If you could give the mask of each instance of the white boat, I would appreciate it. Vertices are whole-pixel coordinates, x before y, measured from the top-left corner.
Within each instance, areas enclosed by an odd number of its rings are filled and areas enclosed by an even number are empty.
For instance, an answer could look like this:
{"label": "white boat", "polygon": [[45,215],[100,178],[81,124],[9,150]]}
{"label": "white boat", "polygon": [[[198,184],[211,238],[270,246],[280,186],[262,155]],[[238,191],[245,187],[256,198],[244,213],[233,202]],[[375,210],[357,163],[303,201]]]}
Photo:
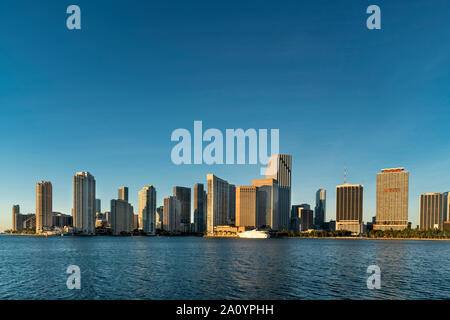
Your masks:
{"label": "white boat", "polygon": [[238,237],[241,238],[247,238],[258,239],[262,239],[269,238],[269,233],[265,231],[259,231],[255,229],[253,230],[247,231],[238,233]]}

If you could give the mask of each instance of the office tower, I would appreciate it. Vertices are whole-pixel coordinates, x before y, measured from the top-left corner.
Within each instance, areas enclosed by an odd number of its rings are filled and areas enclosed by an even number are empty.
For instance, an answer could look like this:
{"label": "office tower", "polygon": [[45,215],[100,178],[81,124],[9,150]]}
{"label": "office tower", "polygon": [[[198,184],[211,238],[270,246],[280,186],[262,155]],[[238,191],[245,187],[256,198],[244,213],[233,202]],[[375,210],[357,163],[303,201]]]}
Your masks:
{"label": "office tower", "polygon": [[443,230],[443,223],[444,201],[444,196],[440,193],[425,193],[420,196],[420,230],[425,230],[436,229]]}
{"label": "office tower", "polygon": [[12,230],[15,231],[21,231],[23,228],[23,221],[22,216],[20,213],[20,206],[18,205],[13,205],[12,210]]}
{"label": "office tower", "polygon": [[313,219],[314,215],[314,211],[311,209],[309,204],[301,204],[299,205],[293,205],[291,211],[291,224],[290,229],[296,232],[302,232],[310,230],[314,227],[314,221]]}
{"label": "office tower", "polygon": [[443,199],[444,203],[443,208],[444,209],[443,214],[443,220],[446,222],[450,222],[450,201],[449,194],[450,192],[444,192],[443,195]]}
{"label": "office tower", "polygon": [[100,199],[96,199],[95,206],[95,211],[96,213],[100,213],[101,211],[101,201]]}
{"label": "office tower", "polygon": [[362,232],[363,201],[363,185],[354,185],[345,183],[345,184],[336,187],[336,230],[346,230],[358,234]]}
{"label": "office tower", "polygon": [[162,229],[167,232],[181,232],[181,201],[174,196],[169,196],[164,199],[163,220],[163,224]]}
{"label": "office tower", "polygon": [[212,174],[207,174],[207,184],[208,188],[207,193],[207,234],[214,234],[214,227],[219,225],[223,225],[227,224],[227,220],[229,216],[229,186],[228,182],[217,177]]}
{"label": "office tower", "polygon": [[257,187],[251,186],[237,186],[236,189],[236,226],[241,227],[252,227],[254,228],[258,226],[257,215]]}
{"label": "office tower", "polygon": [[175,186],[173,189],[173,196],[177,197],[177,198],[181,203],[181,227],[183,232],[187,232],[190,231],[191,215],[191,189],[186,187]]}
{"label": "office tower", "polygon": [[163,218],[164,206],[159,206],[156,210],[156,228],[157,230],[161,230],[162,228]]}
{"label": "office tower", "polygon": [[139,215],[134,215],[133,218],[134,218],[133,221],[133,230],[139,230]]}
{"label": "office tower", "polygon": [[148,234],[156,234],[156,189],[151,185],[143,188],[139,191],[138,196],[139,204],[138,208],[139,212],[138,211],[139,219],[139,229]]}
{"label": "office tower", "polygon": [[111,202],[111,231],[113,235],[127,234],[133,231],[134,220],[133,207],[126,200],[118,199],[117,200],[113,199]]}
{"label": "office tower", "polygon": [[280,230],[288,230],[290,226],[291,197],[291,188],[292,180],[291,182],[292,170],[292,156],[284,154],[277,154],[270,158],[267,171],[266,178],[271,178],[276,180],[278,184],[278,219],[279,217],[278,228]]}
{"label": "office tower", "polygon": [[206,231],[206,201],[207,203],[206,195],[203,184],[195,184],[194,187],[194,229],[196,233],[202,233]]}
{"label": "office tower", "polygon": [[129,201],[128,198],[128,187],[119,187],[118,190],[118,198],[119,200],[123,200],[128,202]]}
{"label": "office tower", "polygon": [[235,224],[236,210],[236,189],[235,185],[229,184],[229,203],[228,208],[229,206],[229,212],[228,223],[229,225],[233,225]]}
{"label": "office tower", "polygon": [[279,230],[278,221],[279,223],[278,210],[279,207],[278,202],[278,182],[274,179],[271,178],[267,179],[252,180],[252,186],[258,187],[257,196],[257,202],[258,222],[261,224],[258,226],[267,226],[274,230]]}
{"label": "office tower", "polygon": [[36,232],[40,232],[51,227],[52,225],[52,186],[51,182],[47,181],[42,181],[36,184]]}
{"label": "office tower", "polygon": [[96,182],[94,177],[88,172],[79,172],[74,175],[73,184],[74,195],[73,198],[73,220],[74,232],[86,235],[95,234],[95,204]]}
{"label": "office tower", "polygon": [[376,180],[376,222],[374,226],[374,230],[402,230],[408,228],[408,199],[409,177],[409,172],[404,170],[404,168],[392,168],[390,169],[381,169],[382,173],[377,173]]}
{"label": "office tower", "polygon": [[314,222],[315,226],[319,229],[323,229],[324,224],[326,217],[326,190],[324,189],[318,189],[316,193],[315,217],[315,221]]}

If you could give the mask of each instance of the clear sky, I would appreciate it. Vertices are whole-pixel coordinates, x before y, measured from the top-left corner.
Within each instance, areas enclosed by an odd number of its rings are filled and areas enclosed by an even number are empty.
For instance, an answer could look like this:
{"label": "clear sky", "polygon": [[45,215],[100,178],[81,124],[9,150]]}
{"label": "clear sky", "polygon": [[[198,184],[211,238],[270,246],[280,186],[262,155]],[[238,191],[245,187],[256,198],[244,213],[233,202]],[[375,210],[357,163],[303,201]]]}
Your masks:
{"label": "clear sky", "polygon": [[[204,128],[257,128],[278,128],[280,132],[280,151],[293,155],[293,203],[313,203],[317,188],[327,189],[327,220],[335,217],[335,186],[343,183],[344,167],[348,168],[348,182],[364,184],[364,220],[375,216],[375,178],[381,168],[402,166],[410,171],[409,216],[415,226],[418,222],[419,194],[450,191],[450,27],[450,6],[448,0],[418,1],[347,0],[343,1],[293,1],[201,0],[197,1],[3,0],[0,4],[0,200],[0,230],[11,227],[11,205],[20,204],[22,213],[35,212],[35,183],[43,179],[53,182],[53,210],[70,214],[72,206],[72,178],[76,171],[90,171],[97,180],[97,195],[102,201],[103,210],[109,210],[109,200],[116,198],[119,185],[130,187],[130,198],[137,214],[137,193],[144,185],[153,184],[157,188],[158,206],[174,185],[189,186],[206,180],[206,173],[212,173],[237,185],[247,185],[259,176],[260,165],[174,165],[171,161],[171,132],[177,128],[193,129],[193,120],[202,120]],[[66,27],[66,7],[72,4],[80,5],[82,13],[82,31],[69,31]],[[382,30],[367,30],[365,9],[373,3],[381,7]]]}

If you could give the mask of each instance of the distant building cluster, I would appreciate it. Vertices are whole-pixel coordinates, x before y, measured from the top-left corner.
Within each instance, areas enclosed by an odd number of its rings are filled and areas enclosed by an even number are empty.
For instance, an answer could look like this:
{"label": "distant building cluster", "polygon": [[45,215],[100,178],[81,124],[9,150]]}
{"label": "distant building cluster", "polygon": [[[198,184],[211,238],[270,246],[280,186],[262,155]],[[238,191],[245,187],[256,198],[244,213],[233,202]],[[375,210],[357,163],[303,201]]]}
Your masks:
{"label": "distant building cluster", "polygon": [[[261,229],[275,231],[309,232],[313,230],[340,230],[349,231],[353,234],[360,234],[370,230],[402,230],[411,227],[408,217],[409,172],[401,168],[384,169],[376,175],[376,216],[365,225],[363,221],[363,185],[347,183],[345,178],[344,184],[336,186],[336,220],[326,221],[326,189],[317,190],[314,211],[309,204],[291,205],[292,165],[292,155],[278,154],[270,159],[265,179],[252,180],[252,185],[236,186],[212,174],[207,174],[207,185],[196,183],[193,187],[193,199],[190,187],[174,186],[173,194],[164,198],[162,206],[157,207],[156,188],[152,185],[145,186],[138,193],[138,212],[134,215],[134,208],[129,202],[129,187],[119,187],[118,198],[110,200],[110,211],[101,212],[101,200],[96,198],[96,182],[94,176],[87,172],[78,172],[73,177],[73,204],[72,215],[54,212],[52,206],[52,185],[50,181],[41,181],[36,184],[36,213],[21,214],[19,205],[12,205],[12,231],[35,230],[36,234],[58,229],[75,234],[88,235],[100,234],[127,235],[134,233],[152,235],[159,233],[172,234],[192,233],[214,235],[228,235],[251,229]],[[450,229],[450,205],[449,192],[443,193],[425,193],[420,196],[419,229],[424,230],[437,229],[441,230]],[[191,219],[191,199],[193,208],[193,219]]]}

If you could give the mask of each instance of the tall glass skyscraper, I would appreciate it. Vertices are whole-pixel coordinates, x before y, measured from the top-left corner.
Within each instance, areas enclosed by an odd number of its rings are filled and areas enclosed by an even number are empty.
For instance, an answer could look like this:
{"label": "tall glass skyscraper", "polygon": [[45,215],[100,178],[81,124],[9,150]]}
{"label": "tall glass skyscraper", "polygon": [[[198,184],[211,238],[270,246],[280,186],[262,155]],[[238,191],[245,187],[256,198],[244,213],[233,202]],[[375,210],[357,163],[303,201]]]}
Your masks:
{"label": "tall glass skyscraper", "polygon": [[317,228],[321,229],[323,228],[326,217],[326,190],[324,189],[318,189],[316,193],[316,198],[315,213],[314,211],[315,216],[314,223],[316,227]]}

